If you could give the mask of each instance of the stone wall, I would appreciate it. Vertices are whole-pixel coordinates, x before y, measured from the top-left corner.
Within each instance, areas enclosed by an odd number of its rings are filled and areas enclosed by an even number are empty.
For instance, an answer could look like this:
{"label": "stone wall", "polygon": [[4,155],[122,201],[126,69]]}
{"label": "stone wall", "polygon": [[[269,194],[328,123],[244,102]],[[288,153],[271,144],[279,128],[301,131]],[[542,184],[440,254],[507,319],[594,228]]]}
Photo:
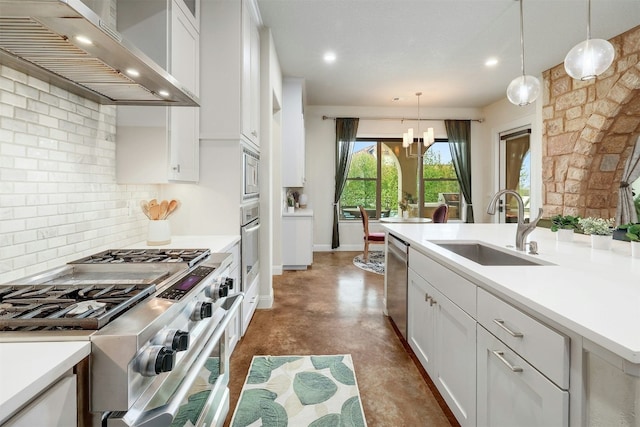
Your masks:
{"label": "stone wall", "polygon": [[545,217],[551,217],[558,214],[588,216],[615,217],[618,199],[618,190],[625,163],[631,152],[640,129],[640,25],[610,40],[614,46],[616,54],[613,64],[607,71],[593,80],[585,82],[573,79],[566,74],[562,63],[543,73],[544,88],[542,141],[543,149],[543,201]]}

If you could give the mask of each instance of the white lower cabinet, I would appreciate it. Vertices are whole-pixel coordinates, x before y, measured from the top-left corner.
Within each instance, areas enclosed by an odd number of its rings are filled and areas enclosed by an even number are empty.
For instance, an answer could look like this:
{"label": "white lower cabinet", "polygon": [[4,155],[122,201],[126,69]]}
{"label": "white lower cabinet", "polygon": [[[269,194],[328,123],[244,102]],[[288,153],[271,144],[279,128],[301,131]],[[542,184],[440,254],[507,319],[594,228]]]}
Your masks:
{"label": "white lower cabinet", "polygon": [[282,261],[284,269],[305,269],[313,263],[313,213],[309,210],[302,210],[303,214],[295,214],[283,215],[282,224]]}
{"label": "white lower cabinet", "polygon": [[408,339],[409,343],[461,426],[474,426],[476,422],[476,379],[475,375],[476,363],[475,353],[476,343],[476,321],[440,292],[430,283],[410,268],[408,274],[409,287],[408,292]]}
{"label": "white lower cabinet", "polygon": [[568,426],[569,416],[569,393],[558,387],[503,343],[484,329],[480,324],[477,329],[477,408],[478,426],[504,427],[509,426],[529,427],[556,426]]}
{"label": "white lower cabinet", "polygon": [[60,427],[68,427],[77,425],[77,406],[76,375],[69,375],[61,379],[49,388],[3,425],[7,427],[26,427],[41,426],[45,425],[49,427],[59,426]]}
{"label": "white lower cabinet", "polygon": [[461,426],[522,427],[569,426],[569,400],[570,338],[485,290],[435,259],[410,247],[408,277],[408,326],[407,341]]}
{"label": "white lower cabinet", "polygon": [[245,294],[242,306],[242,335],[244,335],[254,313],[257,307],[259,298],[259,274],[245,291]]}

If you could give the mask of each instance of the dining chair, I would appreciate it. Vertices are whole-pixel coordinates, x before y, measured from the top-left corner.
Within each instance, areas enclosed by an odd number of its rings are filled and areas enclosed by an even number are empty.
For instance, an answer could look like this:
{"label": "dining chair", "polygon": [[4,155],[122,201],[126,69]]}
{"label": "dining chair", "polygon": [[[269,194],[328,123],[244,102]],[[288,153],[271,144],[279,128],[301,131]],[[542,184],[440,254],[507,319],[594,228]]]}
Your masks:
{"label": "dining chair", "polygon": [[432,215],[432,222],[435,223],[446,223],[448,219],[448,205],[444,204],[442,204],[435,209]]}
{"label": "dining chair", "polygon": [[369,244],[384,244],[385,240],[385,232],[378,232],[370,233],[368,228],[369,222],[369,218],[367,213],[363,206],[359,206],[360,211],[363,225],[364,233],[364,261],[368,263]]}

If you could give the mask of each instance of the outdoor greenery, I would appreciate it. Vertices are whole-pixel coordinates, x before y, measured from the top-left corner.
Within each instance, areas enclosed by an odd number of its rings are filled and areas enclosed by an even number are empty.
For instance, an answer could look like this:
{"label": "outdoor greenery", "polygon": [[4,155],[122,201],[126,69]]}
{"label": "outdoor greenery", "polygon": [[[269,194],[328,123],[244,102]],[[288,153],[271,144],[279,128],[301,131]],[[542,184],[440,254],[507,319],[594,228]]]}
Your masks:
{"label": "outdoor greenery", "polygon": [[[376,209],[377,158],[374,154],[376,146],[374,142],[370,147],[358,151],[353,154],[346,184],[341,199],[341,206],[346,207],[354,207],[361,205],[368,209]],[[442,163],[440,154],[434,150],[428,150],[424,157],[425,202],[437,202],[439,193],[459,193],[459,187],[454,168],[452,163]],[[382,156],[380,185],[381,193],[380,207],[382,211],[399,212],[399,199],[398,194],[399,176],[396,159],[392,150],[382,150],[391,153]],[[403,200],[410,198],[409,203],[414,203],[415,188],[404,189],[403,190]],[[415,174],[415,171],[402,171],[405,175],[409,173]]]}

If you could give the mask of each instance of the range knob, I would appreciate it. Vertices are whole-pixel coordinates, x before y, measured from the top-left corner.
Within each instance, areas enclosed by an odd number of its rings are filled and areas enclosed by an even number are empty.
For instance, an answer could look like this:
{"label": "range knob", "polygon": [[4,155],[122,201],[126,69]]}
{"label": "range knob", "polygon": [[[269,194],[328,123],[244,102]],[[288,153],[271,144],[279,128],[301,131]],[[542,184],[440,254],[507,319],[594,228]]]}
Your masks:
{"label": "range knob", "polygon": [[168,329],[159,333],[153,341],[153,344],[165,346],[170,348],[176,351],[184,351],[188,349],[189,343],[189,334],[188,332],[176,329]]}
{"label": "range knob", "polygon": [[205,289],[205,295],[209,298],[213,299],[215,301],[228,295],[229,287],[228,282],[224,278],[220,278]]}
{"label": "range knob", "polygon": [[172,370],[174,365],[176,352],[164,346],[158,345],[152,345],[145,349],[142,354],[138,358],[138,370],[142,376],[154,376],[164,372],[168,372]]}
{"label": "range knob", "polygon": [[208,302],[198,301],[196,304],[191,316],[191,320],[198,321],[208,318],[212,317],[213,312],[213,308],[212,303]]}
{"label": "range knob", "polygon": [[225,280],[225,284],[226,284],[229,290],[235,289],[234,288],[234,279],[232,278],[226,278]]}

